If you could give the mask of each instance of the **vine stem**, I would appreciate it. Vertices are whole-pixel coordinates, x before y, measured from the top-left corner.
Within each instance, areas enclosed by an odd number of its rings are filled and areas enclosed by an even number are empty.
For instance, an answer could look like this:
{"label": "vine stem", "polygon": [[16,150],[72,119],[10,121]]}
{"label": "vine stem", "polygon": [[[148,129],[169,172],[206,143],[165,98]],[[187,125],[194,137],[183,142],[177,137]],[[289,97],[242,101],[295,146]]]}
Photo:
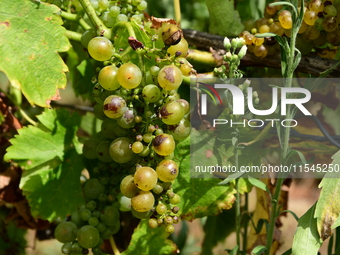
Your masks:
{"label": "vine stem", "polygon": [[84,19],[79,16],[79,15],[66,12],[63,12],[63,10],[60,14],[61,17],[68,20],[72,21],[76,21],[80,24],[83,29],[87,30],[91,28],[91,27]]}
{"label": "vine stem", "polygon": [[37,126],[37,122],[36,122],[33,120],[27,115],[25,111],[20,108],[19,109],[19,110],[22,115],[31,125],[36,126]]}
{"label": "vine stem", "polygon": [[119,255],[121,254],[116,245],[114,240],[112,236],[110,236],[109,240],[113,251],[114,255]]}
{"label": "vine stem", "polygon": [[94,27],[96,28],[98,36],[99,35],[104,35],[108,38],[110,39],[112,35],[111,30],[105,26],[105,24],[99,18],[97,15],[95,10],[89,0],[79,0],[79,1]]}
{"label": "vine stem", "polygon": [[[275,190],[274,195],[272,199],[272,209],[270,213],[270,219],[267,236],[266,248],[266,254],[270,255],[271,248],[274,234],[276,217],[279,215],[278,208],[278,204],[281,192],[281,188],[285,179],[279,175],[277,181],[275,185]],[[296,39],[299,28],[299,26],[293,25],[292,29],[292,33],[290,41],[289,50],[285,53],[289,56],[287,56],[287,71],[284,83],[284,87],[292,87],[292,80],[296,66],[294,62],[296,61],[295,49],[296,43]],[[289,151],[290,129],[290,121],[288,121],[287,127],[284,128],[283,136],[281,140],[281,164],[284,165],[287,161],[287,156]],[[289,120],[293,117],[291,105],[287,105],[287,110],[286,119]],[[293,6],[298,6],[298,0],[292,0]],[[296,20],[301,23],[297,15]],[[304,8],[301,8],[302,13]]]}
{"label": "vine stem", "polygon": [[180,4],[180,0],[174,0],[174,4],[175,18],[176,22],[180,24],[181,20],[181,13]]}
{"label": "vine stem", "polygon": [[130,37],[136,38],[136,36],[132,26],[130,22],[126,21],[122,21],[117,23],[112,27],[112,34],[116,34],[116,32],[118,29],[119,28],[125,27],[128,31]]}
{"label": "vine stem", "polygon": [[65,33],[65,35],[68,39],[76,41],[80,41],[79,42],[81,41],[81,36],[83,36],[79,33],[73,31],[67,30]]}

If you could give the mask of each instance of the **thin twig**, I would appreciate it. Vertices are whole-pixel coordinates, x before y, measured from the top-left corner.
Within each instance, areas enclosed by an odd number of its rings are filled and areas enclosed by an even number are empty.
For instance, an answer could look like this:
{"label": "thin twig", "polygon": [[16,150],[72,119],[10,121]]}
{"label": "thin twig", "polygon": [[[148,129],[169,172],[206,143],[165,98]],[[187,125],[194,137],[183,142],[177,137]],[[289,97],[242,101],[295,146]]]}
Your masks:
{"label": "thin twig", "polygon": [[112,236],[109,238],[109,240],[111,245],[114,255],[119,255],[121,254],[116,245],[114,240]]}

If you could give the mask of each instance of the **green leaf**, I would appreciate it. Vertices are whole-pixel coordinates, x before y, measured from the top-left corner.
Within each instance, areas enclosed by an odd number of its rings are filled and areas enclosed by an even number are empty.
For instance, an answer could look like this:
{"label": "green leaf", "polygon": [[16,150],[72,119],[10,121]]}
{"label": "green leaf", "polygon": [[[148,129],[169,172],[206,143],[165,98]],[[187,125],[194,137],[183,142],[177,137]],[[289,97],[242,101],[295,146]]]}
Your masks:
{"label": "green leaf", "polygon": [[62,21],[60,17],[54,13],[60,10],[54,5],[45,4],[38,1],[20,0],[14,1],[0,1],[0,55],[3,59],[0,63],[0,69],[7,75],[13,86],[20,88],[27,99],[32,104],[36,104],[43,107],[48,107],[51,100],[58,98],[58,88],[64,88],[66,85],[66,77],[65,73],[68,69],[61,58],[57,53],[66,51],[70,48],[70,44],[68,40],[65,36],[65,28],[62,27]]}
{"label": "green leaf", "polygon": [[298,227],[296,232],[294,236],[292,248],[292,255],[308,254],[309,255],[317,255],[318,251],[321,246],[322,242],[318,233],[317,228],[317,221],[314,216],[316,205],[314,205],[298,220]]}
{"label": "green leaf", "polygon": [[38,127],[32,126],[25,127],[18,130],[19,135],[9,141],[13,144],[8,148],[4,158],[7,161],[12,160],[24,169],[20,185],[29,202],[33,216],[51,221],[58,217],[63,218],[75,210],[78,205],[84,202],[80,182],[80,174],[84,167],[81,155],[82,145],[77,141],[76,133],[80,124],[80,116],[76,113],[70,114],[66,109],[54,110],[48,110],[46,109],[44,113],[38,116],[40,122]]}
{"label": "green leaf", "polygon": [[97,62],[90,58],[83,60],[76,68],[76,69],[73,86],[76,96],[80,96],[84,99],[88,99],[93,101],[93,96],[92,96],[94,84],[92,82],[92,78],[96,76],[96,75],[95,71]]}
{"label": "green leaf", "polygon": [[205,235],[204,242],[202,246],[202,254],[208,255],[213,254],[213,249],[219,242],[223,242],[228,235],[232,233],[235,229],[235,225],[236,221],[235,220],[236,214],[234,206],[232,209],[224,211],[220,214],[216,216],[208,216],[206,223],[204,225],[204,229]]}
{"label": "green leaf", "polygon": [[[315,215],[314,215],[317,219],[317,228],[320,236],[324,240],[331,236],[331,232],[332,226],[339,216],[340,208],[340,178],[332,178],[332,173],[327,173],[324,177],[319,186],[322,190],[321,191],[320,196],[316,205]],[[333,156],[333,165],[340,164],[340,151]]]}
{"label": "green leaf", "polygon": [[181,197],[181,201],[178,206],[181,208],[181,217],[186,220],[191,220],[210,215],[215,215],[221,213],[223,209],[229,209],[232,207],[234,200],[234,195],[235,191],[232,185],[221,186],[217,185],[220,181],[219,179],[215,178],[197,179],[199,178],[191,178],[190,173],[190,139],[188,138],[179,143],[176,147],[174,160],[180,164],[180,173],[173,187],[175,192]]}
{"label": "green leaf", "polygon": [[237,36],[244,30],[244,26],[241,22],[238,11],[234,10],[234,0],[224,1],[226,0],[206,0],[206,2],[210,16],[209,32],[213,34],[224,36]]}
{"label": "green leaf", "polygon": [[266,247],[262,245],[260,245],[256,246],[252,251],[252,254],[257,255],[259,255],[263,253],[266,249]]}
{"label": "green leaf", "polygon": [[265,183],[259,180],[252,177],[249,177],[248,180],[252,185],[269,193],[271,192],[269,190]]}
{"label": "green leaf", "polygon": [[332,229],[334,229],[340,226],[340,215],[335,221],[333,225],[332,224]]}
{"label": "green leaf", "polygon": [[167,239],[168,235],[165,231],[165,227],[163,226],[159,227],[155,229],[148,228],[148,220],[141,220],[140,224],[135,230],[127,250],[122,253],[122,255],[133,255],[137,254],[150,255],[165,255],[172,254],[176,251],[177,247],[171,240]]}

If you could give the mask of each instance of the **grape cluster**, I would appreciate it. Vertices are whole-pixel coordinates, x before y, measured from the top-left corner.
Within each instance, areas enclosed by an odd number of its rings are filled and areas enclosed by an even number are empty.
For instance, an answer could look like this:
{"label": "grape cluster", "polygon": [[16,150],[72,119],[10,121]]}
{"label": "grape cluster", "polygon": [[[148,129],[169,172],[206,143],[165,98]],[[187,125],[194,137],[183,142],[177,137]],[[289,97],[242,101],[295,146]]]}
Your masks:
{"label": "grape cluster", "polygon": [[127,21],[132,18],[139,23],[143,22],[142,21],[144,16],[143,11],[145,11],[147,7],[147,2],[144,0],[124,0],[120,1],[98,0],[89,0],[100,18],[107,27],[112,27],[116,23],[122,21]]}
{"label": "grape cluster", "polygon": [[[179,209],[180,196],[173,191],[172,184],[179,174],[179,165],[174,159],[175,142],[189,137],[191,129],[189,118],[189,102],[181,98],[177,92],[183,81],[183,76],[188,76],[193,70],[186,58],[188,50],[188,44],[177,25],[166,22],[159,27],[151,29],[149,21],[145,21],[150,32],[146,34],[155,42],[153,48],[149,48],[135,38],[126,38],[126,49],[115,47],[115,37],[112,41],[104,36],[91,35],[91,31],[87,31],[83,34],[82,41],[92,59],[102,62],[102,66],[94,79],[93,96],[95,102],[94,109],[94,116],[102,121],[101,131],[93,135],[84,142],[83,153],[90,165],[96,165],[90,172],[91,178],[84,183],[83,190],[86,203],[71,215],[71,221],[62,222],[57,228],[55,234],[57,239],[64,243],[63,252],[69,254],[86,253],[90,247],[94,254],[100,254],[99,247],[103,241],[119,231],[120,225],[120,211],[130,211],[135,218],[148,219],[151,229],[163,225],[166,233],[174,233],[174,224],[179,221]],[[126,3],[139,7],[144,1],[134,1],[115,2],[107,8],[118,7],[122,13]],[[136,9],[128,10],[127,22],[132,22]],[[131,40],[137,47],[130,44]]]}
{"label": "grape cluster", "polygon": [[[340,30],[339,26],[340,18],[340,0],[310,0],[305,2],[304,17],[297,36],[296,47],[300,50],[303,55],[307,54],[314,49],[325,48],[332,48],[340,45]],[[268,55],[275,55],[279,49],[279,45],[274,38],[258,38],[254,35],[258,33],[265,33],[270,32],[282,36],[290,37],[293,23],[292,18],[292,14],[289,10],[285,9],[280,5],[276,6],[272,6],[268,5],[265,10],[265,16],[255,22],[249,22],[245,25],[248,30],[242,32],[240,36],[244,38],[248,46],[248,50],[253,53],[258,57],[264,58]]]}
{"label": "grape cluster", "polygon": [[70,221],[64,221],[57,225],[54,233],[55,237],[59,242],[64,243],[62,247],[62,252],[65,254],[89,254],[89,248],[92,248],[92,253],[96,255],[101,253],[100,247],[103,241],[119,231],[120,227],[120,217],[119,212],[115,203],[115,195],[111,192],[107,192],[109,187],[108,182],[104,178],[100,180],[96,178],[92,178],[85,182],[83,189],[84,197],[87,203],[83,205],[79,206],[78,210],[73,212],[70,217]]}

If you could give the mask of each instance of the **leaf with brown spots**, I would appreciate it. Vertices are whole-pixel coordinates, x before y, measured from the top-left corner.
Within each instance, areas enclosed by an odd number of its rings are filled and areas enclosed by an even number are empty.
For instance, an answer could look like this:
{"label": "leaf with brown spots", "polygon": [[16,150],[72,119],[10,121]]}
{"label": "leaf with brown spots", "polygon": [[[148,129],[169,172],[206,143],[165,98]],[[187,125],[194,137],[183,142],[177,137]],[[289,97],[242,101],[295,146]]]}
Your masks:
{"label": "leaf with brown spots", "polygon": [[[332,235],[332,226],[339,216],[340,210],[340,182],[339,173],[327,173],[318,187],[322,188],[316,207],[314,217],[317,218],[317,227],[320,237],[324,240]],[[333,159],[332,165],[339,167],[340,163],[340,150],[332,157]]]}
{"label": "leaf with brown spots", "polygon": [[66,77],[65,73],[69,70],[57,52],[66,52],[70,48],[70,44],[65,35],[65,28],[61,26],[62,22],[61,18],[56,14],[60,9],[54,5],[50,5],[36,1],[17,0],[15,1],[0,1],[0,54],[1,58],[0,65],[0,70],[6,74],[12,85],[20,89],[27,99],[33,105],[38,105],[44,107],[48,107],[51,100],[59,99],[58,89],[66,87]]}

